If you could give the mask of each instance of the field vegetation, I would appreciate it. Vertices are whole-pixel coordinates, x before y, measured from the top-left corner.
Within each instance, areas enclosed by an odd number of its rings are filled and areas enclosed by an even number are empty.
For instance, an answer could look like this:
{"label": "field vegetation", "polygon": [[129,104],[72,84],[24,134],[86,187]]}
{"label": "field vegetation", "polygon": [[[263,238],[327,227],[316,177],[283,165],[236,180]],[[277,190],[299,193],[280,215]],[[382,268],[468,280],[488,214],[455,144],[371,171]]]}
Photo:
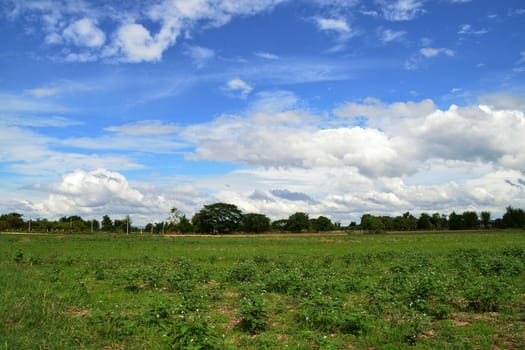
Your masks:
{"label": "field vegetation", "polygon": [[314,234],[238,236],[180,236],[92,234],[0,234],[0,349],[302,349],[525,349],[525,232],[521,230],[491,230],[487,231],[386,234]]}

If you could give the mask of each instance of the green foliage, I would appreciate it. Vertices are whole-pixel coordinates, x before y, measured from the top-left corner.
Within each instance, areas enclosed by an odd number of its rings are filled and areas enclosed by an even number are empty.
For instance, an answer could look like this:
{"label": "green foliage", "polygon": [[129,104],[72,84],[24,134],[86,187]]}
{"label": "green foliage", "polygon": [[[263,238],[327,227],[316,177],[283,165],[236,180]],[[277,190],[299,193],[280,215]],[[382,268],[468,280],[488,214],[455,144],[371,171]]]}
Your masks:
{"label": "green foliage", "polygon": [[342,349],[350,347],[384,349],[460,349],[500,347],[521,349],[525,343],[525,320],[522,302],[525,295],[525,238],[521,231],[483,231],[479,233],[460,234],[296,235],[235,237],[193,237],[90,235],[0,235],[0,312],[2,348],[30,349],[39,348],[213,349],[236,348],[259,349],[289,348],[294,349]]}
{"label": "green foliage", "polygon": [[285,229],[288,231],[293,232],[297,232],[308,231],[310,228],[310,222],[308,214],[303,212],[297,212],[289,216],[288,220],[287,220]]}
{"label": "green foliage", "polygon": [[371,232],[377,233],[381,232],[385,230],[385,226],[381,218],[373,216],[369,214],[364,214],[361,219],[361,225],[362,229]]}
{"label": "green foliage", "polygon": [[270,229],[270,219],[266,215],[254,213],[248,213],[242,215],[241,226],[241,231],[249,233],[259,233],[268,232]]}
{"label": "green foliage", "polygon": [[24,259],[24,253],[22,249],[17,249],[17,250],[14,256],[13,260],[17,263],[21,263]]}
{"label": "green foliage", "polygon": [[233,204],[221,203],[214,203],[216,204],[206,205],[197,213],[193,216],[192,221],[196,231],[200,233],[219,234],[232,233],[240,230],[242,215],[241,211]]}
{"label": "green foliage", "polygon": [[228,274],[228,281],[243,282],[249,281],[255,279],[257,275],[257,266],[250,262],[240,261],[233,266],[230,270]]}
{"label": "green foliage", "polygon": [[249,290],[244,292],[240,301],[239,315],[240,321],[238,327],[244,331],[253,334],[255,334],[265,330],[267,326],[267,321],[268,317],[266,311],[265,312],[266,306],[261,296],[257,292]]}
{"label": "green foliage", "polygon": [[522,209],[517,209],[510,206],[506,208],[506,211],[502,218],[504,228],[525,228],[525,211]]}
{"label": "green foliage", "polygon": [[319,216],[318,218],[310,220],[311,228],[313,231],[318,232],[324,232],[331,231],[335,229],[335,226],[330,219],[324,216]]}
{"label": "green foliage", "polygon": [[174,321],[167,330],[165,341],[169,346],[170,349],[193,350],[208,350],[223,349],[222,340],[214,329],[210,327],[207,321],[199,317],[197,318],[189,319],[185,317],[174,318]]}
{"label": "green foliage", "polygon": [[296,320],[302,327],[312,330],[317,330],[330,333],[339,332],[346,334],[350,334],[359,335],[367,331],[369,327],[368,322],[368,314],[363,310],[351,306],[343,307],[341,300],[335,299],[328,296],[318,295],[313,294],[308,298],[303,300],[298,307],[296,315]]}

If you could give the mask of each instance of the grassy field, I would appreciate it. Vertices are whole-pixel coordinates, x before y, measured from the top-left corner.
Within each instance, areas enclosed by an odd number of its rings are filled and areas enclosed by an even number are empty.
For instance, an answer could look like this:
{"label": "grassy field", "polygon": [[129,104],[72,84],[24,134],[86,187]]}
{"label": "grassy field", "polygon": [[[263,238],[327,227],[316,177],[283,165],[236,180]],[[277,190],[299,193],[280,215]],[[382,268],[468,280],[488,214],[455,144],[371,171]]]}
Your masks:
{"label": "grassy field", "polygon": [[0,349],[383,349],[525,349],[525,231],[510,231],[417,233],[366,235],[282,235],[187,237],[92,235],[28,235],[0,234]]}

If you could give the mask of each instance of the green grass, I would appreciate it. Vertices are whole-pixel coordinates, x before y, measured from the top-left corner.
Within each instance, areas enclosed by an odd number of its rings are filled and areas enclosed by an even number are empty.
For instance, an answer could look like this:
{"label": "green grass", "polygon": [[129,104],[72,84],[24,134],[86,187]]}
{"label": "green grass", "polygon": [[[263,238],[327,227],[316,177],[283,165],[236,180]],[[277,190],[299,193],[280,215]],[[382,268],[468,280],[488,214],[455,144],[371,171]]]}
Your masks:
{"label": "green grass", "polygon": [[366,235],[287,235],[187,237],[92,235],[0,235],[0,349],[190,349],[281,349],[407,349],[525,349],[525,231],[505,231],[421,233]]}

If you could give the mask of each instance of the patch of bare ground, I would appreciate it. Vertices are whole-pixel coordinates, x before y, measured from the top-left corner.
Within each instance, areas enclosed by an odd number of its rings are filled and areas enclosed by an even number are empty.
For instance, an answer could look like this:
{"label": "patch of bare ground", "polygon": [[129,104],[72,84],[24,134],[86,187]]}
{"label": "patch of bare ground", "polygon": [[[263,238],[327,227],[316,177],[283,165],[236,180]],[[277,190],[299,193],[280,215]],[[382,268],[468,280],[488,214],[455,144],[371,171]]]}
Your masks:
{"label": "patch of bare ground", "polygon": [[525,321],[521,320],[517,321],[508,315],[503,314],[496,312],[489,312],[476,314],[464,312],[459,312],[450,314],[450,320],[455,327],[468,327],[476,323],[481,322],[494,326],[498,331],[493,337],[490,349],[497,350],[503,349],[512,350],[521,350],[525,349]]}
{"label": "patch of bare ground", "polygon": [[68,314],[74,317],[82,317],[88,315],[90,312],[90,310],[85,308],[71,308],[68,310]]}
{"label": "patch of bare ground", "polygon": [[229,331],[233,329],[239,324],[240,320],[237,316],[238,310],[238,309],[227,306],[223,306],[216,310],[228,319],[228,322],[227,322],[223,325],[225,329]]}

